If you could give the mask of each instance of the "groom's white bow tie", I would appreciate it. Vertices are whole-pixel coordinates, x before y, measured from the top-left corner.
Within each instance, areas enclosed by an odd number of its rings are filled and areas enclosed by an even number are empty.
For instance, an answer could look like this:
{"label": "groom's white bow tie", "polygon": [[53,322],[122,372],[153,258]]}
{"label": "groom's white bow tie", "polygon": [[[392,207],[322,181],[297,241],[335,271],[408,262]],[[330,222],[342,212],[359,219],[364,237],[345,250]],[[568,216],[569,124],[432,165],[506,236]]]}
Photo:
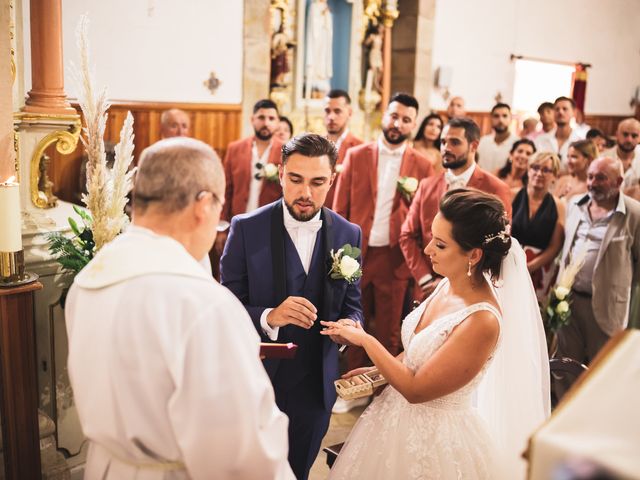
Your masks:
{"label": "groom's white bow tie", "polygon": [[289,231],[298,231],[302,230],[307,231],[313,234],[317,233],[322,227],[322,220],[299,221],[295,219],[288,216],[284,216],[284,222],[285,228]]}

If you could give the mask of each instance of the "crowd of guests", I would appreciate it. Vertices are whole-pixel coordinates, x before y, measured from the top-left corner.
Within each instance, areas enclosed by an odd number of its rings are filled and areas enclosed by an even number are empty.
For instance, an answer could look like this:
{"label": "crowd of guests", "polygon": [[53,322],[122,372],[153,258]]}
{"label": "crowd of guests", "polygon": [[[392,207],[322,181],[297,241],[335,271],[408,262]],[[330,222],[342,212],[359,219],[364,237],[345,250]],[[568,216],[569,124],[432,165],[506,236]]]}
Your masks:
{"label": "crowd of guests", "polygon": [[[392,352],[398,352],[401,317],[408,312],[409,299],[423,300],[439,283],[422,251],[430,238],[431,225],[440,198],[450,188],[470,186],[499,196],[511,218],[512,233],[527,253],[528,266],[540,303],[544,305],[551,287],[572,253],[585,248],[588,252],[583,274],[588,279],[614,254],[616,262],[630,266],[629,281],[620,282],[622,307],[614,321],[620,326],[628,325],[630,293],[637,282],[640,241],[632,229],[640,195],[640,121],[631,117],[620,122],[614,140],[574,120],[579,113],[573,100],[565,96],[538,106],[538,118],[526,118],[517,135],[510,105],[498,102],[491,110],[491,133],[481,136],[478,125],[466,116],[464,99],[458,96],[451,98],[445,116],[432,111],[418,123],[419,104],[411,95],[399,94],[391,99],[382,119],[380,138],[366,144],[349,130],[351,99],[345,90],[331,90],[323,101],[326,136],[338,149],[334,180],[324,204],[361,228],[364,271],[362,285],[365,325]],[[254,135],[230,144],[223,162],[227,184],[222,219],[228,221],[238,214],[252,211],[279,198],[281,191],[277,174],[282,146],[294,136],[293,124],[287,117],[280,115],[276,104],[267,99],[256,102],[251,119]],[[189,135],[188,115],[173,108],[162,116],[162,137]],[[575,205],[597,208],[602,198],[610,207],[597,222],[589,212],[576,220]],[[563,353],[587,365],[611,332],[599,340],[596,348]],[[226,232],[220,232],[212,256],[215,274],[226,240]],[[349,349],[347,365],[352,368],[367,360],[361,350]],[[591,298],[595,294],[591,285],[578,281],[574,293]],[[343,412],[358,404],[338,401],[334,411]],[[609,226],[622,222],[625,230],[612,238]],[[411,179],[408,192],[398,185],[401,179]],[[590,344],[592,333],[581,332],[584,344]],[[606,321],[595,315],[595,323]],[[603,286],[606,293],[614,287]]]}

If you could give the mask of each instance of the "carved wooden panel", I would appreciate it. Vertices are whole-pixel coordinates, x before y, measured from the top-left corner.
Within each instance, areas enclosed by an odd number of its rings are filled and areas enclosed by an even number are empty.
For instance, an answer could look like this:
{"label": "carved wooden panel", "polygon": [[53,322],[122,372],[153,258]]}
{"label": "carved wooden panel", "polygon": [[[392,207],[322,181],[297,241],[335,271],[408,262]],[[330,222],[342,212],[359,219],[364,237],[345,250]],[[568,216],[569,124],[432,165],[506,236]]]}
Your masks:
{"label": "carved wooden panel", "polygon": [[[187,112],[191,120],[191,136],[207,143],[223,158],[228,144],[241,136],[241,105],[199,104],[187,103],[183,104],[148,102],[112,102],[105,132],[105,140],[117,143],[127,111],[131,111],[134,118],[135,147],[134,154],[136,162],[143,149],[160,139],[160,117],[162,112],[170,108],[179,108]],[[54,194],[65,201],[78,202],[81,164],[84,148],[80,143],[75,152],[65,156],[58,154],[53,147],[46,152],[51,158],[50,177],[54,184]],[[74,104],[75,109],[79,110],[78,106]]]}

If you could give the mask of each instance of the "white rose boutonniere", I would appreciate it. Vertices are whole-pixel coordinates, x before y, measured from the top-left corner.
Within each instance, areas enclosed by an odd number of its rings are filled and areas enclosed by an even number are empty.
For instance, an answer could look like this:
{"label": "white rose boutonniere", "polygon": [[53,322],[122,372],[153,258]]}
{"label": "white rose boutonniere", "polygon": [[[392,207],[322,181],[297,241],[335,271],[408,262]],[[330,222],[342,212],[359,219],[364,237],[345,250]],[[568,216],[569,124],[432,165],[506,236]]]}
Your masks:
{"label": "white rose boutonniere", "polygon": [[570,322],[571,314],[572,292],[572,287],[576,276],[584,264],[586,254],[586,250],[574,258],[572,258],[568,265],[564,268],[555,287],[550,290],[547,300],[542,312],[546,319],[547,325],[552,332],[556,333]]}
{"label": "white rose boutonniere", "polygon": [[401,177],[397,182],[397,188],[399,192],[403,195],[408,202],[412,202],[411,201],[414,195],[418,188],[419,182],[415,177]]}
{"label": "white rose boutonniere", "polygon": [[345,280],[349,283],[352,283],[359,279],[362,275],[362,271],[361,266],[357,259],[361,252],[361,250],[348,244],[346,244],[335,252],[332,248],[330,255],[332,264],[329,273],[331,279],[338,280]]}
{"label": "white rose boutonniere", "polygon": [[334,169],[335,171],[335,173],[340,174],[344,169],[344,165],[342,164],[336,164]]}
{"label": "white rose boutonniere", "polygon": [[278,166],[272,163],[268,163],[264,164],[259,163],[255,165],[260,171],[255,175],[256,179],[265,179],[272,182],[279,182],[279,173]]}

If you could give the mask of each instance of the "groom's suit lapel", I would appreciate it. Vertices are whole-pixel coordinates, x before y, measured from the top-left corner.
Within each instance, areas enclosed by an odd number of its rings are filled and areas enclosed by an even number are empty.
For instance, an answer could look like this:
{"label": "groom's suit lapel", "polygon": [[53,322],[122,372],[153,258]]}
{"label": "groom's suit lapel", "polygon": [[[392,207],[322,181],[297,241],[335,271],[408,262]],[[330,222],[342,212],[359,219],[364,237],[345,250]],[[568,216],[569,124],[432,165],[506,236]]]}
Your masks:
{"label": "groom's suit lapel", "polygon": [[282,206],[282,202],[278,201],[274,206],[271,217],[271,250],[273,269],[273,283],[275,295],[275,304],[279,306],[286,298],[286,268],[285,255],[284,232],[284,223]]}

